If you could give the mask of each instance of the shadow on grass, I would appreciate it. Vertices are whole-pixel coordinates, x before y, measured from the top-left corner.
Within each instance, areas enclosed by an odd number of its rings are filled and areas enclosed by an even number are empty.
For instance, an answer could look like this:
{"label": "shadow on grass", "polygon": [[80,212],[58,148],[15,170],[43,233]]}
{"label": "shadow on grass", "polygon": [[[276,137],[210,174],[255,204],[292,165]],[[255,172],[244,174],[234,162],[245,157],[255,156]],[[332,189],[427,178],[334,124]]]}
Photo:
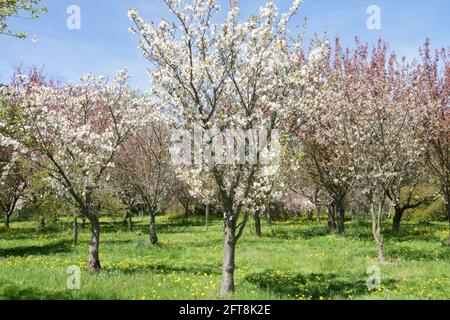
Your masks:
{"label": "shadow on grass", "polygon": [[403,223],[399,232],[392,231],[391,225],[386,226],[387,228],[384,232],[386,238],[388,238],[393,241],[400,242],[417,241],[417,240],[430,242],[434,242],[438,243],[442,240],[439,236],[437,231],[444,231],[448,229],[443,228],[442,225],[428,222],[420,222],[415,224],[409,223]]}
{"label": "shadow on grass", "polygon": [[36,228],[23,228],[17,229],[13,228],[9,229],[5,229],[4,227],[0,228],[0,239],[3,240],[14,240],[29,239],[33,237],[36,233]]}
{"label": "shadow on grass", "polygon": [[290,225],[289,227],[281,225],[273,225],[267,228],[264,228],[263,232],[262,237],[267,238],[276,238],[284,240],[308,239],[327,236],[330,234],[327,229],[325,225],[317,224],[313,225],[303,226],[299,225],[299,228],[293,229]]}
{"label": "shadow on grass", "polygon": [[106,244],[111,245],[122,244],[126,244],[133,243],[134,241],[130,239],[105,239],[101,240],[101,245]]}
{"label": "shadow on grass", "polygon": [[[418,241],[416,240],[440,243],[442,239],[437,235],[436,231],[445,231],[446,226],[444,227],[438,223],[430,222],[421,222],[403,221],[400,232],[396,232],[392,230],[392,222],[388,220],[383,221],[382,234],[385,239],[394,242],[401,242]],[[371,232],[372,225],[370,220],[354,219],[350,221],[346,221],[345,228],[345,237],[351,239],[363,241],[373,241],[373,236]],[[303,232],[310,238],[320,236],[320,232],[314,231],[313,227],[307,226]]]}
{"label": "shadow on grass", "polygon": [[[187,241],[184,243],[185,247],[194,248],[204,248],[206,249],[211,248],[217,246],[222,246],[223,244],[223,239],[220,237],[216,238],[210,238],[203,241]],[[247,239],[245,240],[247,244],[252,243],[252,241]],[[261,242],[259,241],[253,241],[256,242]]]}
{"label": "shadow on grass", "polygon": [[[170,234],[183,233],[192,232],[196,229],[193,228],[204,228],[204,224],[202,223],[191,222],[185,223],[171,223],[173,222],[165,223],[159,223],[157,218],[156,220],[156,226],[157,234]],[[133,232],[139,232],[143,234],[149,234],[149,228],[148,224],[142,225],[137,225],[133,226]]]}
{"label": "shadow on grass", "polygon": [[22,286],[12,282],[2,280],[0,283],[0,299],[13,300],[64,300],[73,299],[72,294],[68,291],[53,291],[43,290],[33,287],[26,286]]}
{"label": "shadow on grass", "polygon": [[[124,232],[128,231],[128,227],[124,225],[122,221],[100,221],[100,229],[102,233],[109,233]],[[86,225],[85,230],[87,229],[89,231],[91,230],[91,226],[89,222],[87,221]]]}
{"label": "shadow on grass", "polygon": [[[8,281],[0,280],[0,300],[67,300],[72,300],[77,298],[72,295],[73,291],[69,290],[62,290],[56,291],[44,290],[36,288],[37,287],[24,286]],[[83,299],[98,300],[106,298],[89,291]]]}
{"label": "shadow on grass", "polygon": [[[360,295],[366,294],[368,290],[366,283],[367,274],[348,275],[328,274],[289,274],[273,271],[267,271],[262,273],[252,274],[246,277],[245,280],[250,283],[256,285],[260,288],[279,295],[297,298],[298,297],[315,300],[320,299],[346,299]],[[395,281],[390,279],[386,280],[383,279],[383,284],[390,287]]]}
{"label": "shadow on grass", "polygon": [[[157,232],[162,234],[166,234],[181,233],[189,231],[189,228],[193,227],[197,227],[204,226],[204,222],[196,216],[194,220],[192,216],[188,223],[181,219],[173,218],[169,219],[169,222],[161,223],[158,220],[158,215],[156,218],[156,224]],[[128,230],[126,226],[124,226],[122,221],[101,221],[100,224],[102,232],[104,233],[127,232]],[[132,232],[140,232],[146,235],[149,231],[149,222],[146,216],[145,220],[138,220],[133,222]]]}
{"label": "shadow on grass", "polygon": [[55,254],[67,252],[71,252],[72,241],[64,240],[65,241],[60,241],[40,246],[23,246],[8,248],[0,248],[0,257],[15,256],[43,255]]}
{"label": "shadow on grass", "polygon": [[126,274],[145,273],[149,272],[154,273],[168,274],[177,273],[188,273],[196,275],[210,274],[221,275],[221,265],[195,265],[175,266],[164,264],[151,264],[153,265],[139,266],[133,266],[133,265],[117,267],[111,267],[103,269],[103,272],[108,273],[119,273]]}
{"label": "shadow on grass", "polygon": [[10,229],[0,228],[0,240],[18,240],[31,239],[38,235],[52,235],[59,232],[64,231],[64,227],[53,224],[40,229],[36,227],[32,227],[20,228],[11,227]]}
{"label": "shadow on grass", "polygon": [[450,248],[437,245],[435,250],[414,249],[409,247],[401,247],[392,248],[386,247],[385,252],[387,257],[411,261],[435,261],[437,260],[450,261]]}

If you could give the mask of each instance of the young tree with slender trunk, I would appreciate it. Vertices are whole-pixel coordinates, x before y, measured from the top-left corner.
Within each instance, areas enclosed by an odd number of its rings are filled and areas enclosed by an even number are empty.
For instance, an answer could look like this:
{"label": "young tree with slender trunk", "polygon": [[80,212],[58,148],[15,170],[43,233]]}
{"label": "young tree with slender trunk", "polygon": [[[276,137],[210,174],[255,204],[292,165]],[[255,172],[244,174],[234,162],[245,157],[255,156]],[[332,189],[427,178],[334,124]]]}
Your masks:
{"label": "young tree with slender trunk", "polygon": [[[345,62],[340,46],[339,39],[336,39],[335,57],[331,60],[331,47],[327,47],[322,59],[318,62],[313,74],[309,77],[307,82],[299,83],[298,91],[305,95],[310,104],[298,103],[292,129],[295,137],[293,150],[297,150],[296,159],[297,165],[303,168],[303,174],[317,186],[324,190],[332,200],[333,207],[337,215],[337,227],[339,235],[345,235],[345,221],[346,199],[354,184],[355,176],[353,161],[355,150],[354,139],[352,127],[353,115],[352,86],[353,76],[350,70],[345,68]],[[314,55],[315,51],[309,54]]]}
{"label": "young tree with slender trunk", "polygon": [[29,75],[17,74],[11,89],[4,132],[8,138],[14,140],[18,147],[16,151],[46,173],[48,184],[56,189],[58,193],[71,198],[83,217],[91,222],[91,239],[88,269],[91,273],[98,273],[101,269],[99,254],[100,236],[100,227],[99,218],[94,205],[94,194],[105,181],[107,168],[111,167],[116,154],[123,141],[145,120],[143,108],[147,103],[146,96],[138,96],[137,91],[129,88],[129,76],[126,70],[120,72],[112,82],[108,82],[106,77],[94,77],[90,75],[83,77],[79,84],[68,84],[64,86],[57,86],[50,82],[46,82],[41,75],[33,72]]}
{"label": "young tree with slender trunk", "polygon": [[21,165],[17,153],[14,152],[11,146],[0,146],[0,210],[4,215],[4,227],[9,230],[10,224],[10,220],[12,215],[16,209],[21,198],[23,199],[27,185],[23,170],[25,169]]}
{"label": "young tree with slender trunk", "polygon": [[[423,108],[422,113],[421,137],[426,150],[426,163],[430,173],[439,187],[441,195],[444,200],[446,213],[450,224],[450,48],[437,51],[433,57],[430,48],[430,42],[428,38],[421,52],[422,56],[422,63],[418,69],[418,77],[416,85],[416,90],[420,92],[417,104]],[[449,226],[449,237],[446,244],[450,246],[450,225]]]}
{"label": "young tree with slender trunk", "polygon": [[[164,0],[173,18],[173,23],[163,20],[159,23],[145,23],[136,10],[130,10],[129,15],[134,24],[133,31],[139,34],[141,39],[140,46],[144,56],[154,66],[150,71],[154,85],[152,91],[173,115],[177,128],[192,131],[196,126],[205,131],[215,130],[215,134],[205,139],[206,150],[214,145],[213,140],[225,139],[227,129],[247,132],[260,128],[266,128],[268,137],[287,114],[287,110],[295,98],[292,94],[293,83],[302,79],[301,64],[291,53],[294,47],[287,32],[287,23],[296,12],[301,2],[296,0],[288,13],[280,16],[274,2],[270,1],[260,10],[260,14],[252,16],[244,22],[240,22],[238,1],[233,1],[224,23],[218,26],[213,19],[221,9],[216,0],[183,1],[179,0]],[[236,244],[242,234],[251,211],[241,215],[245,206],[251,206],[251,188],[262,166],[257,163],[236,161],[226,165],[202,161],[183,173],[185,180],[200,181],[191,185],[194,190],[204,180],[212,181],[219,209],[223,211],[224,233],[224,248],[221,295],[226,296],[235,290],[234,277]],[[291,68],[297,63],[298,68]]]}
{"label": "young tree with slender trunk", "polygon": [[[377,245],[379,262],[384,262],[382,230],[382,220],[389,208],[389,197],[394,204],[400,202],[400,189],[411,181],[411,177],[420,174],[419,165],[423,155],[423,149],[416,133],[420,122],[416,106],[416,93],[410,85],[414,79],[413,67],[403,62],[399,63],[394,53],[389,53],[386,43],[381,41],[369,54],[367,45],[357,45],[355,56],[352,62],[356,80],[353,89],[358,103],[354,105],[355,121],[353,126],[359,133],[358,139],[354,139],[357,151],[355,162],[358,187],[367,197],[372,219],[372,232]],[[357,90],[360,86],[366,89]]]}
{"label": "young tree with slender trunk", "polygon": [[184,181],[178,179],[176,183],[175,196],[178,202],[180,203],[184,210],[184,219],[186,224],[190,223],[189,222],[189,216],[191,213],[191,206],[195,204],[196,200],[192,195],[190,191],[188,186],[184,183]]}
{"label": "young tree with slender trunk", "polygon": [[115,161],[115,176],[120,186],[133,191],[144,206],[150,217],[149,230],[149,240],[152,245],[156,245],[158,241],[156,229],[156,215],[163,213],[170,203],[174,195],[176,181],[175,172],[170,157],[170,137],[167,126],[164,121],[162,114],[160,117],[155,117],[153,121],[134,135],[129,137],[123,145]]}

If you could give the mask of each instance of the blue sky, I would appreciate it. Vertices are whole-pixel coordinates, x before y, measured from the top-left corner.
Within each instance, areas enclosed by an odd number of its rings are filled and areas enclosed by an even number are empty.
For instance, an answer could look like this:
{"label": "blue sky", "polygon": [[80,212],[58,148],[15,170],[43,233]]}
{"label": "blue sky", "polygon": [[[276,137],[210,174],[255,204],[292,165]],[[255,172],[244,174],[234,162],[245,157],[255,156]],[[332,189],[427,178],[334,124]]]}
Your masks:
{"label": "blue sky", "polygon": [[[36,35],[36,42],[30,39],[22,40],[0,35],[0,82],[8,82],[13,70],[20,65],[27,67],[34,65],[45,68],[46,73],[50,76],[73,81],[85,73],[92,72],[99,74],[113,74],[118,70],[126,66],[132,74],[134,84],[144,89],[150,84],[146,69],[149,65],[141,56],[137,48],[138,38],[128,32],[130,23],[127,17],[127,10],[132,7],[137,8],[146,19],[157,21],[168,16],[164,4],[160,0],[43,0],[43,4],[48,7],[48,13],[42,16],[39,20],[33,21],[17,18],[10,19],[8,24],[17,30]],[[305,16],[308,17],[308,34],[327,32],[331,38],[339,33],[345,45],[352,45],[354,37],[358,36],[365,42],[374,43],[380,37],[388,41],[392,50],[411,59],[417,56],[418,48],[426,37],[430,37],[434,47],[450,47],[450,0],[305,0],[290,29],[295,32],[295,27],[302,24]],[[81,30],[69,30],[66,26],[66,21],[69,16],[66,11],[70,5],[78,5],[81,10]],[[369,16],[366,11],[370,5],[377,5],[381,10],[381,30],[369,30],[365,24]],[[252,13],[256,13],[265,0],[241,0],[241,10],[244,17]],[[286,10],[290,7],[291,0],[276,0],[279,9]],[[220,0],[225,7],[229,0]]]}

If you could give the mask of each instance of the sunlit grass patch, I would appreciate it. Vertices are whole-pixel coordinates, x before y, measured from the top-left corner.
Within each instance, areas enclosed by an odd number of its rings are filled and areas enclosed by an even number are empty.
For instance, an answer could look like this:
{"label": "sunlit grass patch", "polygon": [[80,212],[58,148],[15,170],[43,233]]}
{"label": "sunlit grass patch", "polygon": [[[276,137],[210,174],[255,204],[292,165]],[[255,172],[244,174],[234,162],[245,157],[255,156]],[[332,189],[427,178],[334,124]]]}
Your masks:
{"label": "sunlit grass patch", "polygon": [[[129,232],[120,224],[105,220],[102,225],[100,253],[103,271],[99,276],[91,276],[86,270],[90,233],[88,228],[80,231],[79,245],[72,245],[69,221],[62,221],[38,232],[32,222],[13,222],[11,229],[0,233],[0,298],[9,299],[217,299],[221,278],[222,248],[222,222],[218,220],[212,221],[208,230],[204,229],[202,217],[191,217],[191,223],[185,224],[181,219],[168,216],[162,216],[157,219],[160,242],[156,247],[148,243],[147,220],[136,219],[133,231]],[[263,237],[257,238],[250,223],[237,247],[236,293],[230,299],[315,299],[319,300],[336,299],[450,299],[450,250],[439,243],[448,227],[445,223],[415,224],[405,221],[400,234],[391,233],[386,224],[385,247],[388,264],[381,266],[382,286],[374,290],[369,290],[366,285],[368,266],[376,264],[376,249],[370,234],[370,223],[362,221],[347,221],[347,237],[341,237],[328,234],[324,223],[319,224],[302,220],[288,223],[263,224]],[[67,290],[67,266],[79,266],[81,270],[81,290]]]}

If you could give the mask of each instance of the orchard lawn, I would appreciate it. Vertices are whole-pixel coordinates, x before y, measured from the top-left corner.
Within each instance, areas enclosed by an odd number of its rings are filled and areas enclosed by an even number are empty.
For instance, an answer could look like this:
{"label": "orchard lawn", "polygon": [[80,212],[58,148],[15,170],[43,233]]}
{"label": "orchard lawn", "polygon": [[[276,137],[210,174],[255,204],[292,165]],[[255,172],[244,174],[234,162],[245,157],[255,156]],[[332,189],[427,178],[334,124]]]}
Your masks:
{"label": "orchard lawn", "polygon": [[[157,219],[160,244],[152,247],[148,241],[148,219],[135,219],[134,231],[128,232],[119,221],[101,220],[102,232],[101,236],[100,255],[103,271],[98,277],[86,273],[87,252],[90,233],[88,229],[81,230],[78,246],[71,243],[70,221],[50,224],[43,230],[36,232],[36,222],[12,222],[10,230],[0,229],[0,299],[217,299],[221,280],[222,246],[222,222],[218,220],[212,222],[207,231],[203,225],[203,217],[191,217],[188,225],[184,223],[181,217],[160,215]],[[390,222],[386,221],[384,228],[386,265],[381,266],[382,285],[378,290],[368,290],[367,285],[367,268],[377,263],[375,246],[370,229],[370,222],[356,220],[347,222],[347,234],[345,238],[328,234],[325,223],[308,222],[303,221],[275,222],[271,225],[263,223],[263,237],[259,238],[255,235],[253,223],[249,223],[237,249],[236,292],[230,299],[450,299],[450,248],[441,245],[448,233],[448,222],[414,223],[405,221],[398,236],[390,232]],[[81,288],[77,290],[67,290],[67,268],[72,265],[81,267]]]}

